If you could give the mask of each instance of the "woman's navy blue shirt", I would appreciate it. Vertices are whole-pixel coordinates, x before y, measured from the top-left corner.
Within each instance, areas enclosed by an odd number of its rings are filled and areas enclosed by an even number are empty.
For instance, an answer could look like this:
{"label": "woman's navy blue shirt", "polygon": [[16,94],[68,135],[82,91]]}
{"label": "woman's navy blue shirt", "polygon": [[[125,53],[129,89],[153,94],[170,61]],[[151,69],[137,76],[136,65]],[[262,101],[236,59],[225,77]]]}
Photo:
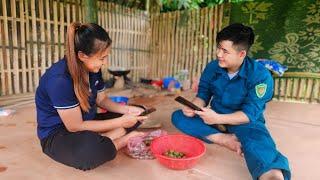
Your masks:
{"label": "woman's navy blue shirt", "polygon": [[[37,132],[39,139],[43,139],[47,137],[58,129],[64,126],[64,125],[57,111],[59,109],[67,109],[76,107],[80,105],[78,100],[75,94],[73,85],[73,81],[70,74],[68,70],[66,59],[62,59],[51,66],[40,79],[39,85],[36,91],[35,98],[36,107],[37,115]],[[102,79],[101,70],[97,73],[89,73],[89,90],[91,94],[89,98],[90,108],[88,113],[82,111],[82,116],[83,120],[91,120],[95,117],[96,111],[96,103],[97,93],[104,90],[104,83]]]}

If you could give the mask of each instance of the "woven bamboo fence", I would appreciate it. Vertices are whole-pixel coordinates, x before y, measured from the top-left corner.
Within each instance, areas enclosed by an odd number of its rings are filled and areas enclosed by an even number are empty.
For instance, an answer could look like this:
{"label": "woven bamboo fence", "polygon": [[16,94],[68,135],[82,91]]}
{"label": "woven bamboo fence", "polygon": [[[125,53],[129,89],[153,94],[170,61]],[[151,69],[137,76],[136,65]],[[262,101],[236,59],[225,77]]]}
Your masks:
{"label": "woven bamboo fence", "polygon": [[[1,0],[0,11],[0,95],[11,95],[32,92],[34,92],[41,76],[45,71],[49,67],[64,56],[65,46],[65,37],[68,24],[74,21],[82,21],[84,8],[81,0],[66,0],[62,1],[58,0]],[[146,62],[149,56],[150,18],[140,10],[132,10],[116,5],[100,1],[98,5],[99,9],[98,15],[99,19],[98,23],[108,30],[113,41],[112,52],[109,66],[120,66],[125,68],[129,68],[133,71],[130,75],[136,82],[139,77],[145,77],[147,68]],[[104,77],[107,78],[108,74],[104,68]]]}
{"label": "woven bamboo fence", "polygon": [[80,0],[76,0],[67,2],[40,0],[1,0],[0,23],[0,79],[1,91],[0,95],[7,95],[34,92],[40,77],[50,65],[63,57],[64,53],[65,34],[67,25],[73,21],[78,21],[82,19]]}
{"label": "woven bamboo fence", "polygon": [[[112,49],[108,66],[122,67],[131,69],[130,78],[136,82],[142,77],[146,78],[162,78],[166,76],[173,76],[183,69],[189,70],[189,78],[198,77],[207,63],[215,58],[216,46],[215,38],[217,33],[222,28],[223,5],[199,10],[166,13],[149,15],[142,11],[125,8],[99,0],[98,5],[98,23],[107,30],[113,40]],[[38,84],[39,79],[48,67],[64,56],[65,34],[67,26],[70,22],[83,20],[83,9],[81,0],[71,0],[67,1],[51,0],[1,0],[0,9],[0,96],[23,94],[29,95],[34,92]],[[282,78],[275,77],[275,87],[274,100],[313,102],[320,103],[320,74],[286,73]],[[104,67],[103,72],[104,79],[111,77]]]}
{"label": "woven bamboo fence", "polygon": [[[150,20],[150,16],[143,11],[132,9],[126,8],[115,4],[103,2],[99,1],[98,4],[98,23],[107,30],[110,36],[113,41],[112,46],[112,51],[108,63],[108,67],[113,67],[129,69],[131,70],[130,74],[128,75],[133,81],[137,82],[140,77],[147,77],[147,70],[151,68],[148,66],[150,59],[150,41],[151,31]],[[103,68],[103,72],[104,79],[108,79],[110,75],[105,68]]]}
{"label": "woven bamboo fence", "polygon": [[295,73],[287,72],[281,77],[274,77],[275,83],[274,100],[286,101],[301,102],[316,103],[320,103],[320,74],[314,73]]}
{"label": "woven bamboo fence", "polygon": [[184,69],[188,70],[190,79],[195,76],[199,76],[201,72],[209,61],[215,58],[216,46],[215,38],[217,33],[222,28],[223,5],[212,8],[204,8],[200,10],[187,11],[181,12],[177,11],[158,15],[151,15],[151,19],[152,35],[151,39],[152,55],[151,59],[152,63],[151,67],[150,76],[154,78],[168,76],[172,76]]}

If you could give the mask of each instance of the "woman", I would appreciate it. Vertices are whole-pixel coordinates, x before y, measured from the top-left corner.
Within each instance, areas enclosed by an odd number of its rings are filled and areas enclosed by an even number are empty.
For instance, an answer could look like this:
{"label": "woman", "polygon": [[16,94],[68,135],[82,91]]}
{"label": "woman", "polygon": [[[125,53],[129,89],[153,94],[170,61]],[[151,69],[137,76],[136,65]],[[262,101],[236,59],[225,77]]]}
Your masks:
{"label": "woman", "polygon": [[[100,26],[92,23],[88,24],[72,23],[68,28],[67,32],[66,53],[66,57],[51,66],[41,78],[36,93],[37,123],[38,121],[37,133],[40,140],[43,152],[53,159],[59,162],[72,167],[83,170],[89,170],[115,158],[117,151],[126,145],[129,138],[135,136],[142,135],[142,132],[131,131],[130,127],[134,126],[139,121],[145,120],[147,116],[139,116],[144,110],[134,106],[125,106],[115,103],[108,99],[104,92],[104,86],[101,74],[101,66],[106,63],[111,47],[111,40],[107,32]],[[104,108],[111,112],[103,114],[96,114],[96,106]]]}

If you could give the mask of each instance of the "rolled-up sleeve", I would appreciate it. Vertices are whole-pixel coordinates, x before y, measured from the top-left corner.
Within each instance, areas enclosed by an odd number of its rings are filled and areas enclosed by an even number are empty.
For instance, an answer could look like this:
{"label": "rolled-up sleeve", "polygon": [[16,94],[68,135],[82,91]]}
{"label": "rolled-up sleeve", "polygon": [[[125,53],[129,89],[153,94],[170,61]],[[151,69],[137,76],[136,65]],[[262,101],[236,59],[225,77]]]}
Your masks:
{"label": "rolled-up sleeve", "polygon": [[210,83],[212,80],[212,79],[214,72],[212,67],[212,63],[211,63],[209,64],[208,64],[201,75],[199,85],[198,87],[198,91],[196,96],[204,101],[206,105],[208,104],[213,94],[211,90],[210,89]]}
{"label": "rolled-up sleeve", "polygon": [[263,112],[264,112],[266,103],[272,99],[274,86],[273,82],[273,78],[269,72],[267,72],[257,78],[256,79],[250,86],[249,89],[248,94],[242,106],[242,111],[246,114],[250,121],[250,122],[254,122],[258,120],[259,116],[260,118]]}

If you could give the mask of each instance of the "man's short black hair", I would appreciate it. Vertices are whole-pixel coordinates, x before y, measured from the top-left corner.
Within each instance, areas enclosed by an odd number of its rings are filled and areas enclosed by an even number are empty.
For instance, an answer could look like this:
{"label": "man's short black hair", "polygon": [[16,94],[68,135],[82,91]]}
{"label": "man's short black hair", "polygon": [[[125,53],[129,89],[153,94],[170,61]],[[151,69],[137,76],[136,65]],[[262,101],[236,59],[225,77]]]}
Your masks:
{"label": "man's short black hair", "polygon": [[235,23],[226,27],[220,31],[217,35],[217,36],[216,40],[218,44],[222,41],[227,40],[232,41],[234,46],[240,51],[240,50],[244,50],[248,51],[251,46],[254,42],[254,34],[252,28],[239,23]]}

